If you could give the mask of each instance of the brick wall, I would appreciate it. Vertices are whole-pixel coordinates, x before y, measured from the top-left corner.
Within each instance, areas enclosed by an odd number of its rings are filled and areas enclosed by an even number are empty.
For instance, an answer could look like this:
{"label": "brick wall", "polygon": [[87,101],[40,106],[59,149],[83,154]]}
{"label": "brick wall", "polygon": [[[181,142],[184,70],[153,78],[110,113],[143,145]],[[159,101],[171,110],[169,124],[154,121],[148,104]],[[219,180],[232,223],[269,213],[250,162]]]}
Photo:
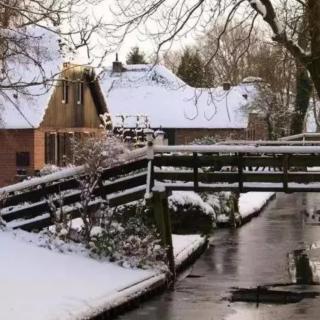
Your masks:
{"label": "brick wall", "polygon": [[34,133],[34,170],[38,170],[42,169],[45,163],[45,132],[41,130],[35,130]]}
{"label": "brick wall", "polygon": [[[28,175],[33,175],[35,166],[34,146],[35,140],[34,129],[6,130],[1,129],[0,132],[0,141],[1,145],[0,152],[0,186],[2,186],[17,182],[17,169],[25,169]],[[17,168],[16,163],[16,152],[29,152],[30,158],[30,163],[28,167],[23,167]]]}
{"label": "brick wall", "polygon": [[213,137],[217,140],[221,141],[222,140],[268,140],[268,130],[266,122],[262,116],[257,114],[251,113],[248,120],[248,127],[245,129],[195,129],[190,128],[182,129],[175,129],[174,138],[176,144],[188,144],[196,139],[208,136]]}
{"label": "brick wall", "polygon": [[175,144],[188,144],[196,139],[208,136],[216,138],[216,140],[241,140],[246,139],[246,129],[175,129]]}

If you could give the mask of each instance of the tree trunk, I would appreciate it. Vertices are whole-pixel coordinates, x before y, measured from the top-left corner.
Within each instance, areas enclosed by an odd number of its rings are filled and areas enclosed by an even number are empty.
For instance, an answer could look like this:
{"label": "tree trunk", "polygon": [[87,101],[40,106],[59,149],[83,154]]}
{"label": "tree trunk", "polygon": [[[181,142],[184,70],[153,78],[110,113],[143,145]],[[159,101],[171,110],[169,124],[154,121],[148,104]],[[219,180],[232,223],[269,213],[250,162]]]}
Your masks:
{"label": "tree trunk", "polygon": [[316,57],[308,67],[309,73],[310,71],[311,78],[313,82],[315,89],[320,100],[320,59],[316,59]]}
{"label": "tree trunk", "polygon": [[307,5],[307,9],[308,23],[310,32],[311,42],[311,62],[306,65],[311,75],[311,78],[314,84],[317,94],[320,99],[320,4],[319,0],[308,0]]}
{"label": "tree trunk", "polygon": [[269,114],[265,119],[266,121],[268,133],[268,140],[273,140],[274,138],[274,130],[273,125],[271,119],[271,114]]}
{"label": "tree trunk", "polygon": [[297,62],[296,81],[296,91],[295,112],[292,119],[291,128],[291,134],[298,134],[303,131],[304,119],[309,106],[309,103],[312,92],[312,82],[310,78],[306,69],[302,65]]}
{"label": "tree trunk", "polygon": [[[305,66],[296,58],[296,89],[295,112],[292,119],[291,128],[291,134],[298,134],[303,132],[304,126],[304,120],[309,107],[309,102],[311,97],[312,91],[312,82],[310,78],[309,74]],[[308,48],[309,41],[308,40],[308,15],[306,10],[304,10],[302,20],[298,26],[298,44],[305,52]]]}

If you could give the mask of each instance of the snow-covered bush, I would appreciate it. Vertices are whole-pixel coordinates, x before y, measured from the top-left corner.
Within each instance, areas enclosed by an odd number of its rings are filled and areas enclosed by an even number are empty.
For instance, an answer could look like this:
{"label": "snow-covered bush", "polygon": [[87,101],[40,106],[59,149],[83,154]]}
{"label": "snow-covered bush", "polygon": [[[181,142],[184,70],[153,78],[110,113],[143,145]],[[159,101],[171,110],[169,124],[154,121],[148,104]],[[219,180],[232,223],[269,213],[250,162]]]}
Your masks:
{"label": "snow-covered bush", "polygon": [[95,190],[101,183],[100,177],[103,170],[105,168],[120,164],[125,160],[126,147],[109,131],[105,131],[97,137],[90,137],[84,140],[73,140],[73,152],[75,163],[81,165],[85,165],[85,174],[81,176],[78,180],[81,193],[79,207],[80,215],[83,222],[83,231],[85,239],[89,242],[91,230],[96,224],[97,214],[100,210],[104,210],[106,204],[104,199],[95,211],[90,210],[90,206]]}
{"label": "snow-covered bush", "polygon": [[103,131],[99,135],[85,138],[83,139],[73,139],[72,143],[72,147],[74,159],[76,165],[86,165],[86,173],[95,175],[100,172],[104,168],[111,167],[125,161],[125,157],[127,149],[125,147],[118,138],[113,135],[110,131]]}
{"label": "snow-covered bush", "polygon": [[187,211],[193,210],[197,211],[202,212],[207,215],[209,215],[215,218],[215,212],[212,206],[211,206],[202,199],[200,195],[194,192],[190,191],[174,191],[168,200],[169,200],[169,208],[175,212],[180,211],[189,212]]}
{"label": "snow-covered bush", "polygon": [[55,233],[59,238],[63,240],[67,240],[69,237],[71,226],[71,218],[69,214],[64,210],[63,203],[63,198],[61,193],[59,193],[57,198],[52,195],[48,195],[47,202],[49,207],[49,211],[51,218],[54,223],[55,229]]}
{"label": "snow-covered bush", "polygon": [[169,197],[169,207],[171,215],[173,229],[175,233],[210,233],[217,222],[220,223],[228,223],[233,220],[235,213],[234,211],[236,198],[232,192],[214,192],[197,194],[196,192],[176,191]]}
{"label": "snow-covered bush", "polygon": [[[139,267],[146,268],[150,266],[165,266],[166,256],[166,250],[160,246],[160,239],[156,232],[155,228],[150,221],[150,214],[146,213],[142,204],[138,202],[133,205],[127,205],[116,208],[110,208],[107,197],[96,192],[98,188],[102,186],[101,174],[105,168],[120,164],[125,160],[125,154],[126,150],[122,143],[108,131],[97,137],[91,137],[82,141],[74,141],[73,145],[74,157],[76,164],[85,165],[85,174],[78,177],[80,196],[80,201],[76,205],[80,213],[81,225],[78,234],[77,240],[87,247],[93,256],[100,258],[106,258],[119,263],[124,266]],[[70,235],[70,217],[64,209],[62,198],[55,196],[55,200],[50,198],[48,202],[55,224],[55,236],[58,235],[59,239],[67,239]]]}
{"label": "snow-covered bush", "polygon": [[91,231],[89,244],[91,249],[94,254],[100,257],[107,257],[112,261],[116,261],[126,267],[136,267],[145,268],[157,266],[163,267],[166,259],[166,254],[165,250],[160,244],[160,239],[154,226],[150,223],[148,213],[138,205],[135,214],[127,216],[125,206],[120,211],[108,208],[100,217],[98,225],[93,227]]}
{"label": "snow-covered bush", "polygon": [[193,140],[191,144],[202,145],[211,145],[216,144],[217,140],[217,139],[211,136],[203,136],[205,137],[198,138],[194,140]]}
{"label": "snow-covered bush", "polygon": [[239,213],[238,210],[238,197],[237,193],[231,192],[220,192],[218,198],[220,210],[219,209],[219,214],[217,214],[217,224],[229,225],[233,225],[235,226],[239,223],[241,218]]}
{"label": "snow-covered bush", "polygon": [[232,209],[233,203],[233,197],[232,192],[218,192],[214,193],[202,193],[202,197],[205,202],[211,206],[212,206],[215,211],[217,215],[222,214],[229,214]]}
{"label": "snow-covered bush", "polygon": [[203,200],[200,195],[194,192],[188,191],[174,191],[172,195],[168,198],[169,204],[169,208],[171,216],[172,228],[174,233],[183,234],[189,234],[198,233],[207,234],[211,232],[215,222],[215,216],[216,214],[214,208]]}

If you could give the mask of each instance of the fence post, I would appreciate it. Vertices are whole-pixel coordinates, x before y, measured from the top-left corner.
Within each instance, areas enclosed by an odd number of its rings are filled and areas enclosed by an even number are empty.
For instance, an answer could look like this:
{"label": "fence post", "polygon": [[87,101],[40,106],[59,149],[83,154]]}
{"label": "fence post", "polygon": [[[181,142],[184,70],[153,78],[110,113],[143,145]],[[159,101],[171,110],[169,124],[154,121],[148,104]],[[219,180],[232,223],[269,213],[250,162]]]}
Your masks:
{"label": "fence post", "polygon": [[198,172],[198,156],[196,152],[193,152],[193,164],[194,180],[194,191],[197,192],[198,192],[199,183]]}
{"label": "fence post", "polygon": [[285,193],[288,193],[288,178],[289,160],[289,155],[287,154],[286,153],[283,157],[282,166],[283,164],[283,188]]}
{"label": "fence post", "polygon": [[153,212],[157,229],[160,234],[162,245],[166,248],[167,252],[167,256],[169,267],[171,274],[171,280],[174,281],[175,279],[175,266],[172,239],[171,220],[170,220],[168,203],[167,194],[165,188],[161,188],[157,187],[152,189],[153,197],[152,205],[153,209]]}
{"label": "fence post", "polygon": [[243,154],[239,153],[238,156],[238,171],[239,187],[239,193],[243,192]]}
{"label": "fence post", "polygon": [[147,152],[146,156],[148,160],[147,172],[146,191],[146,198],[150,198],[151,197],[151,193],[154,183],[154,165],[153,167],[154,151],[153,147],[154,145],[154,132],[152,129],[148,128],[144,130],[144,133],[146,137],[147,145]]}

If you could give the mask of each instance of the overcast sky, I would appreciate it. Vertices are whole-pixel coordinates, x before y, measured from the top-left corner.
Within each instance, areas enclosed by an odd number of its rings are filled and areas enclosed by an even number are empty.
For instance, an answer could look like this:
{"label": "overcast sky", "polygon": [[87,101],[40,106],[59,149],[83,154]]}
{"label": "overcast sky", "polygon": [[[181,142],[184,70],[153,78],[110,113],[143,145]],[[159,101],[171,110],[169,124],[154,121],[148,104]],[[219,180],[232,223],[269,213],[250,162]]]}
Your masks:
{"label": "overcast sky", "polygon": [[[152,55],[156,50],[157,47],[156,43],[149,38],[144,35],[138,34],[138,32],[135,32],[128,35],[125,39],[118,47],[114,47],[115,51],[108,54],[105,59],[105,65],[110,65],[115,58],[115,52],[118,52],[120,61],[125,62],[128,53],[132,47],[137,46],[143,51],[145,52],[147,57]],[[110,23],[112,20],[112,14],[109,7],[115,9],[115,0],[103,0],[99,4],[95,5],[91,5],[87,4],[84,10],[82,9],[85,15],[90,15],[93,21],[102,18],[105,23]],[[97,45],[92,52],[100,52],[101,48],[110,43],[107,37],[95,37],[91,43]],[[192,43],[192,36],[187,36],[182,39],[173,43],[171,50],[176,50],[184,47]],[[86,51],[80,51],[76,59],[79,62],[86,63],[88,60]]]}

